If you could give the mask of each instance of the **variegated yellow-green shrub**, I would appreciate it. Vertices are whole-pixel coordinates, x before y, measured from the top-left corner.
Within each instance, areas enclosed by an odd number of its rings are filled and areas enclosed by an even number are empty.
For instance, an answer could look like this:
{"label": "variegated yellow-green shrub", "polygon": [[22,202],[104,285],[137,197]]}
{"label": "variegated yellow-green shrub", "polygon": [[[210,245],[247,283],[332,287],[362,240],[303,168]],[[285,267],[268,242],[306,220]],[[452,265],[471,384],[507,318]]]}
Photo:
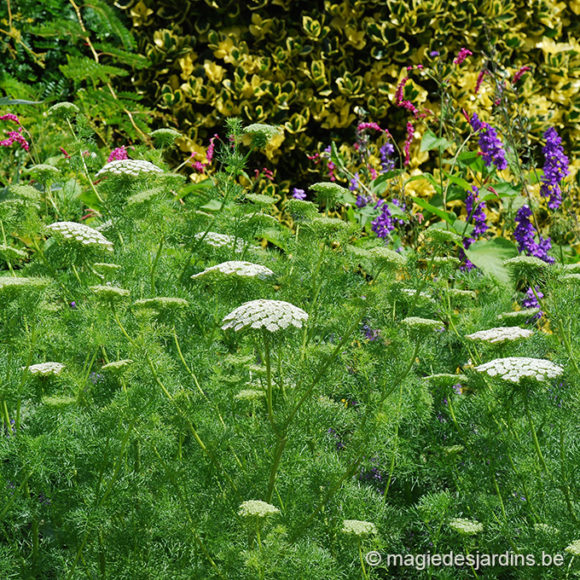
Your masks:
{"label": "variegated yellow-green shrub", "polygon": [[[138,71],[131,84],[153,104],[165,112],[165,123],[177,125],[188,137],[181,142],[182,151],[203,155],[211,137],[223,128],[226,117],[239,116],[247,123],[264,122],[280,125],[285,131],[264,150],[263,164],[277,171],[276,182],[280,191],[319,180],[320,176],[307,174],[314,169],[306,155],[320,152],[331,143],[354,143],[354,128],[360,119],[356,111],[367,111],[365,120],[377,122],[390,131],[403,148],[408,112],[394,105],[397,86],[407,74],[406,66],[433,63],[432,51],[440,53],[438,58],[450,65],[462,46],[474,52],[457,73],[449,90],[459,107],[484,115],[491,111],[495,89],[485,78],[476,97],[474,93],[480,71],[502,62],[508,80],[523,66],[531,66],[531,72],[518,82],[520,115],[529,117],[530,137],[538,142],[547,127],[554,124],[562,135],[575,174],[577,152],[579,107],[577,73],[579,60],[576,22],[580,14],[580,1],[562,2],[543,0],[481,0],[474,2],[371,0],[310,2],[282,0],[236,2],[229,0],[184,1],[166,0],[132,0],[125,6],[143,54],[151,61],[152,67]],[[428,76],[414,74],[405,86],[405,98],[437,115],[441,107]],[[418,149],[427,125],[416,124],[409,173],[428,164],[428,153]]]}

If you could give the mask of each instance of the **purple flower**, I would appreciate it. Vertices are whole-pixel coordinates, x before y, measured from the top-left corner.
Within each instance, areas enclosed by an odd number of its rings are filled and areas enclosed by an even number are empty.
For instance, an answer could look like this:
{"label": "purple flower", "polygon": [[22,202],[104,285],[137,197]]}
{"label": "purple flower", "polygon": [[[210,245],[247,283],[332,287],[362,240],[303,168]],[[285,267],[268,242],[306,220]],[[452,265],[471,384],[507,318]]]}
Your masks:
{"label": "purple flower", "polygon": [[547,253],[551,248],[551,242],[549,237],[545,239],[538,235],[539,240],[536,244],[535,239],[536,231],[529,219],[532,213],[528,206],[524,205],[518,211],[516,215],[515,221],[517,225],[514,231],[514,237],[518,243],[518,252],[539,258],[548,263],[552,263],[556,260]]}
{"label": "purple flower", "polygon": [[[465,249],[469,248],[473,242],[490,228],[486,223],[486,216],[484,210],[486,206],[485,202],[478,203],[478,188],[474,185],[468,194],[465,201],[467,217],[467,223],[473,220],[474,228],[472,233],[474,237],[464,237],[463,241],[463,245]],[[468,259],[463,249],[460,249],[459,255],[463,262],[459,269],[469,271],[476,267]]]}
{"label": "purple flower", "polygon": [[372,229],[379,238],[387,238],[394,229],[395,228],[394,221],[386,203],[384,200],[379,200],[375,206],[375,210],[381,208],[381,212],[377,218],[371,224]]}
{"label": "purple flower", "polygon": [[430,57],[435,57],[440,55],[440,52],[438,51],[431,51],[429,54]]}
{"label": "purple flower", "polygon": [[[540,291],[539,286],[535,285],[534,291],[531,287],[526,291],[526,295],[522,302],[522,306],[525,308],[539,308],[540,304],[538,300],[543,298],[544,294]],[[535,321],[543,316],[543,312],[539,311],[529,320],[525,322],[529,323]]]}
{"label": "purple flower", "polygon": [[508,165],[505,155],[506,155],[503,145],[497,134],[496,130],[492,128],[489,124],[481,121],[475,112],[471,118],[470,123],[474,131],[479,132],[479,145],[481,149],[481,153],[486,167],[490,167],[492,163],[500,170],[506,169]]}
{"label": "purple flower", "polygon": [[384,173],[391,170],[395,167],[395,161],[389,156],[392,156],[394,152],[394,148],[393,144],[388,141],[380,148],[381,166],[381,172]]}
{"label": "purple flower", "polygon": [[75,301],[73,301],[70,303],[70,307],[73,309],[76,309],[77,306]]}
{"label": "purple flower", "polygon": [[304,190],[295,187],[293,190],[292,196],[294,199],[303,200],[306,198],[306,194]]}
{"label": "purple flower", "polygon": [[351,192],[355,192],[357,190],[359,182],[359,174],[360,173],[356,172],[350,182],[349,189]]}
{"label": "purple flower", "polygon": [[560,183],[569,173],[568,165],[569,161],[561,145],[562,140],[554,128],[550,128],[543,134],[547,144],[542,149],[545,157],[544,172],[541,185],[540,192],[543,197],[549,197],[548,206],[551,209],[557,209],[561,204],[561,194]]}
{"label": "purple flower", "polygon": [[374,341],[379,338],[380,334],[380,330],[378,329],[372,329],[368,324],[364,324],[363,326],[363,330],[365,334],[365,338],[370,341]]}
{"label": "purple flower", "polygon": [[366,206],[371,200],[372,199],[368,196],[358,195],[357,197],[356,204],[357,208],[361,209],[362,208]]}

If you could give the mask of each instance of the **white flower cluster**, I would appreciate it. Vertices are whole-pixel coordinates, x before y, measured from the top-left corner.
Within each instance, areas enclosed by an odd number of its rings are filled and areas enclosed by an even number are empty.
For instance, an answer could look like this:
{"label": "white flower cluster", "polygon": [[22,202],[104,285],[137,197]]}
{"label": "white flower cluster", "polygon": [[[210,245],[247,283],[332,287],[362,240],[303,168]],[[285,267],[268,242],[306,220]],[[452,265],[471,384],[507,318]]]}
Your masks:
{"label": "white flower cluster", "polygon": [[73,240],[87,247],[94,247],[103,248],[113,252],[113,244],[108,240],[98,231],[88,226],[74,222],[56,222],[46,227],[52,231],[56,232],[66,240]]}
{"label": "white flower cluster", "polygon": [[163,309],[174,309],[185,308],[189,306],[189,302],[184,299],[176,297],[154,297],[156,298],[142,299],[137,300],[133,303],[133,307],[142,308],[149,308],[162,310]]}
{"label": "white flower cluster", "polygon": [[117,372],[134,363],[133,359],[123,359],[118,361],[114,361],[106,364],[101,367],[102,370],[109,370],[113,372]]}
{"label": "white flower cluster", "polygon": [[150,162],[145,160],[138,160],[125,159],[121,160],[114,160],[106,164],[96,175],[97,179],[111,175],[137,177],[144,175],[157,173],[158,174],[163,173],[162,169]]}
{"label": "white flower cluster", "polygon": [[371,258],[375,260],[379,263],[384,266],[388,266],[401,267],[405,265],[406,261],[404,257],[398,253],[385,247],[379,246],[368,250],[368,253]]}
{"label": "white flower cluster", "polygon": [[416,330],[426,331],[431,330],[440,330],[444,329],[444,324],[440,321],[418,317],[408,317],[400,321],[410,328]]}
{"label": "white flower cluster", "polygon": [[454,288],[447,288],[447,294],[452,298],[456,298],[460,299],[467,298],[476,299],[476,292],[471,290],[467,290]]}
{"label": "white flower cluster", "polygon": [[498,315],[498,319],[508,321],[512,321],[527,320],[536,315],[540,310],[539,308],[529,308],[516,311],[509,312],[503,313]]}
{"label": "white flower cluster", "polygon": [[343,520],[343,526],[341,531],[346,534],[353,535],[360,537],[364,537],[368,536],[372,534],[377,534],[378,531],[374,523],[365,521],[355,520]]}
{"label": "white flower cluster", "polygon": [[205,276],[236,276],[248,278],[257,278],[264,279],[274,274],[272,270],[264,266],[245,261],[228,261],[208,268],[202,272],[191,276],[192,280],[193,279]]}
{"label": "white flower cluster", "polygon": [[574,284],[580,283],[580,273],[570,273],[572,274],[567,274],[559,277],[559,281],[566,283],[576,283]]}
{"label": "white flower cluster", "polygon": [[510,267],[523,272],[532,272],[536,270],[542,270],[548,266],[549,264],[539,258],[532,256],[520,255],[503,261],[504,266]]}
{"label": "white flower cluster", "polygon": [[474,370],[481,373],[486,373],[490,376],[498,376],[507,381],[518,383],[523,377],[532,378],[541,381],[559,376],[563,373],[563,368],[547,360],[527,357],[506,357],[508,358],[497,359],[481,365],[477,366]]}
{"label": "white flower cluster", "polygon": [[270,504],[260,500],[249,500],[244,502],[239,506],[238,515],[245,517],[257,517],[262,518],[279,513],[279,509]]}
{"label": "white flower cluster", "polygon": [[24,251],[5,244],[0,244],[0,254],[4,256],[7,260],[14,260],[23,259],[27,257],[27,253]]}
{"label": "white flower cluster", "polygon": [[28,370],[32,374],[43,376],[47,376],[52,375],[58,376],[66,366],[62,364],[55,362],[46,362],[28,366],[30,367],[22,367],[22,370]]}
{"label": "white flower cluster", "polygon": [[287,328],[290,324],[299,329],[308,318],[308,314],[301,309],[285,301],[259,299],[245,303],[227,315],[222,322],[225,323],[222,327],[223,330],[231,328],[237,331],[247,328],[259,329],[263,328],[271,332],[275,332]]}
{"label": "white flower cluster", "polygon": [[238,400],[247,401],[255,401],[264,398],[266,393],[262,390],[252,389],[243,389],[234,396],[234,399]]}
{"label": "white flower cluster", "polygon": [[565,548],[565,551],[569,553],[573,556],[580,556],[580,540],[576,540]]}
{"label": "white flower cluster", "polygon": [[244,248],[244,243],[242,239],[238,238],[237,239],[230,235],[213,232],[209,232],[205,233],[201,232],[195,235],[195,239],[202,240],[206,244],[215,247],[221,247],[228,246],[233,249],[235,244],[235,253],[241,253]]}
{"label": "white flower cluster", "polygon": [[535,333],[531,330],[515,326],[509,327],[498,327],[473,333],[464,337],[470,340],[486,342],[496,344],[528,338]]}
{"label": "white flower cluster", "polygon": [[4,276],[0,278],[0,291],[19,288],[34,287],[38,288],[46,286],[51,281],[45,278],[25,277],[18,277]]}
{"label": "white flower cluster", "polygon": [[[410,298],[414,299],[417,293],[417,289],[403,288],[399,290],[401,293]],[[432,296],[425,292],[421,291],[419,294],[419,299],[432,303],[436,303]]]}
{"label": "white flower cluster", "polygon": [[89,287],[90,290],[98,296],[106,300],[112,300],[127,297],[131,294],[129,290],[110,285],[97,285]]}
{"label": "white flower cluster", "polygon": [[459,533],[463,535],[474,535],[482,531],[483,531],[483,524],[476,521],[472,521],[467,519],[461,518],[454,518],[449,522],[449,526],[453,529]]}

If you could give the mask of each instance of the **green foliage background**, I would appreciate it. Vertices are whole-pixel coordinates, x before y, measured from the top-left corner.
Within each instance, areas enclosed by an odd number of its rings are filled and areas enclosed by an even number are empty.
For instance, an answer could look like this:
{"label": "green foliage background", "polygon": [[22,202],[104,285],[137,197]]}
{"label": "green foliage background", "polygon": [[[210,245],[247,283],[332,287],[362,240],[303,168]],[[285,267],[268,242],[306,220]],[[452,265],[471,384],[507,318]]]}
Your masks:
{"label": "green foliage background", "polygon": [[[357,106],[369,112],[367,120],[377,121],[402,142],[409,113],[393,105],[397,85],[406,74],[406,66],[433,63],[430,51],[438,51],[449,66],[461,47],[467,47],[475,54],[458,70],[457,85],[450,88],[458,104],[470,112],[492,110],[493,90],[472,97],[480,69],[493,66],[498,57],[512,76],[524,64],[533,68],[520,84],[519,114],[530,119],[530,133],[537,142],[548,125],[557,126],[573,165],[578,153],[578,21],[580,1],[481,0],[470,2],[431,0],[423,2],[362,0],[338,2],[272,0],[237,2],[228,0],[184,1],[131,0],[124,7],[132,22],[139,49],[152,65],[139,71],[130,83],[149,105],[164,111],[164,122],[176,125],[191,138],[181,144],[184,151],[201,150],[214,133],[223,129],[224,119],[235,114],[250,122],[267,122],[284,126],[284,139],[267,149],[265,162],[276,162],[278,182],[289,180],[281,189],[316,181],[306,175],[310,166],[306,154],[321,150],[332,141],[353,143]],[[406,98],[437,113],[440,109],[431,80],[413,77],[406,89]],[[415,145],[411,168],[429,160]],[[415,128],[423,134],[426,125]]]}

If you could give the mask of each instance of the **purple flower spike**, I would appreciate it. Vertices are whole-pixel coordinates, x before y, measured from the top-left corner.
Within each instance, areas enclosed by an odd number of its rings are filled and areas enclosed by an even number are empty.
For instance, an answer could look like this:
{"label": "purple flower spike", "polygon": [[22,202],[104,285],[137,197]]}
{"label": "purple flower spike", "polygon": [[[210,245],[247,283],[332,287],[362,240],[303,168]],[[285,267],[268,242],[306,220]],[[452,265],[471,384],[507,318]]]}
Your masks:
{"label": "purple flower spike", "polygon": [[562,140],[554,128],[550,128],[543,134],[547,144],[542,149],[545,157],[544,172],[541,185],[540,192],[543,197],[548,197],[548,207],[551,209],[557,209],[561,204],[562,199],[561,195],[560,182],[569,175],[569,171],[568,167],[569,161],[561,145]]}
{"label": "purple flower spike", "polygon": [[381,208],[381,213],[371,224],[372,229],[379,238],[387,238],[391,232],[395,229],[395,224],[387,204],[383,200],[379,200],[375,206],[375,209]]}
{"label": "purple flower spike", "polygon": [[529,219],[532,213],[528,206],[524,205],[518,211],[516,215],[515,221],[517,225],[514,231],[514,237],[518,243],[518,248],[519,252],[528,255],[537,257],[548,263],[552,263],[556,260],[547,253],[551,248],[551,242],[549,237],[545,239],[538,235],[539,240],[536,244],[535,239],[536,231]]}
{"label": "purple flower spike", "polygon": [[470,123],[474,131],[479,132],[479,145],[481,149],[481,153],[486,167],[490,167],[493,163],[499,171],[507,168],[506,154],[502,143],[497,134],[496,130],[492,128],[489,124],[481,121],[475,112],[471,118]]}

